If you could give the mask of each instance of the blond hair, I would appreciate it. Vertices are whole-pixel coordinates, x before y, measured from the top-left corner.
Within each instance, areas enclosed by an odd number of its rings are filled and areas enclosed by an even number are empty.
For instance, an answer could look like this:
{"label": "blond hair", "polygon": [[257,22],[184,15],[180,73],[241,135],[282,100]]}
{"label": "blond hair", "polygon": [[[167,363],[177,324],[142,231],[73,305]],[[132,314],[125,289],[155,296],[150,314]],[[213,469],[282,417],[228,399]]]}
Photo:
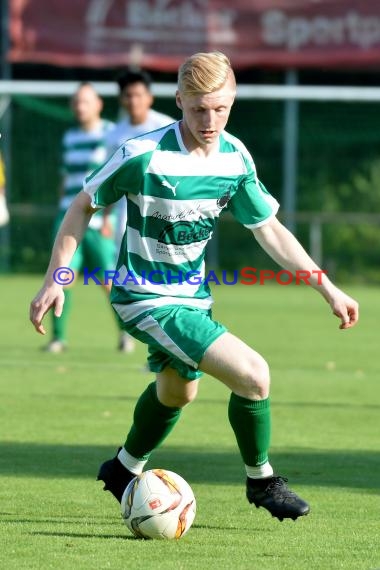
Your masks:
{"label": "blond hair", "polygon": [[191,56],[180,66],[178,74],[178,91],[186,95],[196,95],[200,94],[211,93],[220,89],[224,86],[230,77],[233,81],[233,90],[236,87],[235,78],[230,61],[224,53],[217,52],[200,52]]}

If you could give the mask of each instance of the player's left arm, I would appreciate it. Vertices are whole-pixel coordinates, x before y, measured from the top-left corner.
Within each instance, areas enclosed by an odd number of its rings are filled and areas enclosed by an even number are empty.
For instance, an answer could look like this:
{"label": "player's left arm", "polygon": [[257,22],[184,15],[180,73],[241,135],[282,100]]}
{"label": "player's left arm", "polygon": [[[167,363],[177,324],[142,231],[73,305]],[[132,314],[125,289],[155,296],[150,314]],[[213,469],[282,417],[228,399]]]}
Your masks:
{"label": "player's left arm", "polygon": [[307,271],[310,276],[308,281],[313,288],[320,292],[330,305],[334,314],[341,320],[340,328],[343,329],[349,328],[355,325],[359,317],[359,307],[357,302],[334,285],[307,253],[292,233],[283,226],[275,216],[267,223],[251,230],[253,234],[260,245],[272,259],[276,261],[279,265],[293,273],[298,270]]}

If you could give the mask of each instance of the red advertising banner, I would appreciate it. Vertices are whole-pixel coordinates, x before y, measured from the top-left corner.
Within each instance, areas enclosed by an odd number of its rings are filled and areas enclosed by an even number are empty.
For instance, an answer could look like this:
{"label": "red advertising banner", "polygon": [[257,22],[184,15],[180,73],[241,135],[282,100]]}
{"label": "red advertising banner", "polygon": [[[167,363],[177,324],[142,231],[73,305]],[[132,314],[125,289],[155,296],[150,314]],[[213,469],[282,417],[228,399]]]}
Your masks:
{"label": "red advertising banner", "polygon": [[380,66],[380,1],[367,0],[105,0],[10,0],[10,49],[8,57],[10,62],[24,62],[45,63],[63,66],[101,67],[126,65],[134,63],[150,69],[173,71],[186,56],[198,51],[220,50],[228,54],[235,68],[253,66],[282,68],[291,67],[359,68]]}

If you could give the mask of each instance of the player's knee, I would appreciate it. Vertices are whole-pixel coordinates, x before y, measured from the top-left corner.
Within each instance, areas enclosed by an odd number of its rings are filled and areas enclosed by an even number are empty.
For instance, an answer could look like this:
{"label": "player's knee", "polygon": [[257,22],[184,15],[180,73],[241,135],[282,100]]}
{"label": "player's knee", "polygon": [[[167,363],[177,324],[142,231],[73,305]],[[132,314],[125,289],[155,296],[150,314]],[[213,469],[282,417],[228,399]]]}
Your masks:
{"label": "player's knee", "polygon": [[257,391],[257,395],[263,399],[269,397],[270,379],[269,367],[267,363],[266,363],[261,369],[255,381],[255,386]]}
{"label": "player's knee", "polygon": [[262,357],[253,363],[250,363],[245,372],[245,388],[247,391],[246,397],[258,396],[263,399],[268,397],[270,384],[270,373],[268,364]]}
{"label": "player's knee", "polygon": [[159,395],[159,399],[161,403],[169,407],[182,408],[189,404],[196,398],[197,392],[197,385],[192,382],[191,386],[187,386],[187,389],[183,391],[170,391],[172,392],[162,391]]}
{"label": "player's knee", "polygon": [[184,407],[192,402],[196,397],[196,393],[191,393],[189,394],[185,394],[181,396],[177,397],[177,407]]}

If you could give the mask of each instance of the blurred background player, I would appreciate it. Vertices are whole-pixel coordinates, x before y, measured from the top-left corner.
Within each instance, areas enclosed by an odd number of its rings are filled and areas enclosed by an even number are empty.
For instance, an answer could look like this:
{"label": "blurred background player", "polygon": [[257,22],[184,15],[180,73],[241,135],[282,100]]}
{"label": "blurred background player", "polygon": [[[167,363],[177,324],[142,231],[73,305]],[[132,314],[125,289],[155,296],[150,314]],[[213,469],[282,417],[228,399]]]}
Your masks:
{"label": "blurred background player", "polygon": [[[106,158],[106,149],[105,140],[106,136],[114,127],[114,123],[101,118],[103,102],[91,84],[82,82],[72,99],[72,109],[78,125],[66,131],[63,137],[62,160],[62,182],[60,192],[59,210],[55,224],[55,234],[56,234],[64,216],[75,197],[82,189],[84,179],[95,169],[104,163]],[[71,269],[76,273],[85,267],[90,271],[99,266],[101,270],[97,275],[103,275],[105,270],[112,270],[115,266],[115,254],[114,225],[108,211],[103,214],[98,214],[93,217],[86,232],[82,243],[77,249],[70,265]],[[70,313],[72,292],[69,287],[65,287],[65,305],[62,315],[58,318],[53,313],[53,336],[51,342],[45,347],[46,351],[56,353],[62,352],[67,347],[67,326]],[[118,349],[124,352],[131,352],[134,348],[134,342],[127,334],[120,330]],[[111,288],[111,283],[104,283],[102,287],[108,296]]]}
{"label": "blurred background player", "polygon": [[[157,129],[172,123],[176,120],[151,108],[153,104],[154,100],[151,90],[151,78],[149,74],[142,70],[126,70],[117,80],[120,92],[119,97],[122,113],[124,115],[107,137],[107,153],[109,157],[127,140]],[[121,241],[125,231],[127,216],[127,203],[124,197],[118,203],[116,209],[117,218],[115,236],[117,248],[120,249]]]}
{"label": "blurred background player", "polygon": [[1,153],[0,156],[0,227],[4,226],[8,223],[9,219],[9,213],[7,207],[6,201],[5,180],[5,169],[4,164],[2,160]]}

